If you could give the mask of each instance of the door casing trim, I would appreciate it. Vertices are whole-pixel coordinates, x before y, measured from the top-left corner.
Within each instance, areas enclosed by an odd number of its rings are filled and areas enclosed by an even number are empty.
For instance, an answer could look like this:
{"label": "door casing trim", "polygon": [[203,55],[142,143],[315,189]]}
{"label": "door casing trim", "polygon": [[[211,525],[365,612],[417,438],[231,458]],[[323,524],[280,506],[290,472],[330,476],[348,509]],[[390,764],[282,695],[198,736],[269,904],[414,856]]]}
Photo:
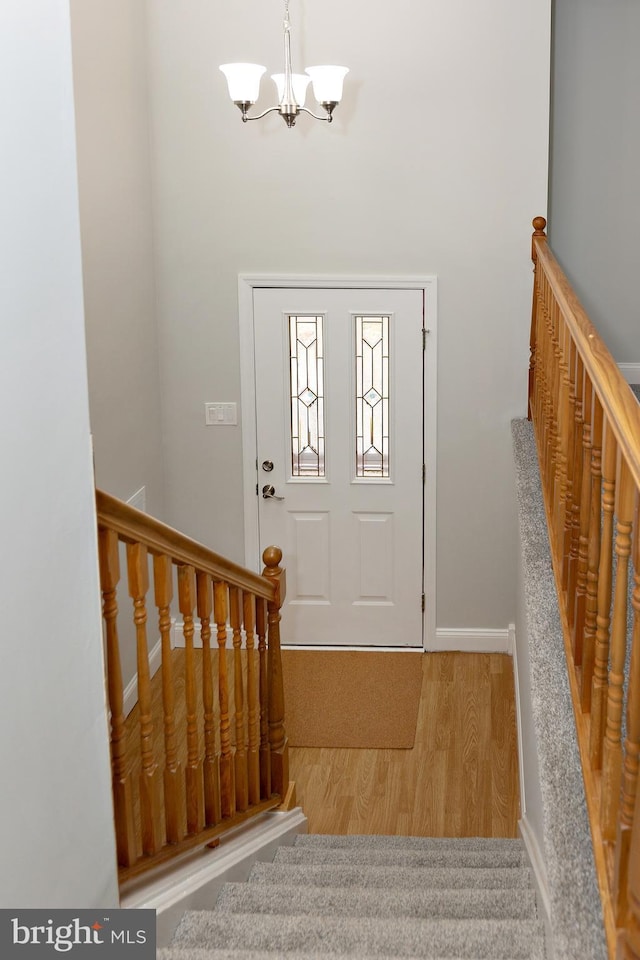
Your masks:
{"label": "door casing trim", "polygon": [[432,649],[436,634],[436,562],[437,394],[437,276],[345,276],[242,273],[238,275],[238,300],[241,388],[245,564],[250,569],[259,572],[258,503],[256,494],[257,460],[257,430],[255,384],[255,355],[253,331],[254,315],[254,290],[258,288],[379,289],[415,289],[423,292],[426,339],[424,407],[423,414],[425,462],[427,467],[424,509],[424,588],[427,604],[424,620],[424,649]]}

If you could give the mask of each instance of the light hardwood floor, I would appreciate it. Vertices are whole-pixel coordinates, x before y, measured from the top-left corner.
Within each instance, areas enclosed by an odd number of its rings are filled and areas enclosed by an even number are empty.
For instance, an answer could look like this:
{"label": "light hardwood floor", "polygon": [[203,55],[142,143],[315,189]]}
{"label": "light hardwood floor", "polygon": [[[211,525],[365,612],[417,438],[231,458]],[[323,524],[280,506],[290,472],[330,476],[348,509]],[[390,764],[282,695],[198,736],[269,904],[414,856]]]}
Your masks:
{"label": "light hardwood floor", "polygon": [[367,750],[291,748],[290,776],[296,783],[298,801],[309,819],[309,832],[341,834],[385,834],[462,837],[467,836],[517,837],[519,797],[513,673],[511,657],[499,654],[433,653],[423,655],[423,679],[415,745],[412,750]]}
{"label": "light hardwood floor", "polygon": [[[431,653],[422,656],[423,678],[415,744],[413,750],[378,750],[290,748],[290,779],[296,782],[297,799],[308,818],[310,833],[367,833],[436,836],[517,836],[519,796],[512,659],[498,654]],[[136,705],[126,722],[126,750],[132,781],[136,783],[140,773],[139,712]],[[153,748],[157,764],[163,765],[163,725],[161,671],[153,679]],[[184,691],[184,649],[173,651],[177,728],[184,733],[186,726]],[[198,716],[202,717],[201,690],[201,657],[196,653]],[[178,753],[183,770],[187,755],[184,735],[178,740]],[[140,815],[138,797],[134,790],[134,813],[138,837]],[[232,653],[228,652],[228,669],[232,677]],[[233,685],[230,687],[230,709],[233,716]],[[199,721],[198,738],[202,750],[202,725]],[[231,738],[236,734],[232,723]]]}

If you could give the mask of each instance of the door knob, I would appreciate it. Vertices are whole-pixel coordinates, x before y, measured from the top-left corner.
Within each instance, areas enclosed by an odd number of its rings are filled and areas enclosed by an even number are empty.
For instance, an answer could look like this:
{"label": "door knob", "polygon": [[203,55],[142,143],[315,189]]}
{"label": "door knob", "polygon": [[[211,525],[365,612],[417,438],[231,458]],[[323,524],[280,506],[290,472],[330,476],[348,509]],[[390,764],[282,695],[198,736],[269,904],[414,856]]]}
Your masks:
{"label": "door knob", "polygon": [[269,460],[265,460],[262,464],[262,469],[266,472],[270,472],[274,469],[274,465],[273,461]]}
{"label": "door knob", "polygon": [[284,497],[276,495],[274,486],[269,484],[265,484],[262,489],[262,495],[264,499],[273,499],[281,501],[284,500]]}

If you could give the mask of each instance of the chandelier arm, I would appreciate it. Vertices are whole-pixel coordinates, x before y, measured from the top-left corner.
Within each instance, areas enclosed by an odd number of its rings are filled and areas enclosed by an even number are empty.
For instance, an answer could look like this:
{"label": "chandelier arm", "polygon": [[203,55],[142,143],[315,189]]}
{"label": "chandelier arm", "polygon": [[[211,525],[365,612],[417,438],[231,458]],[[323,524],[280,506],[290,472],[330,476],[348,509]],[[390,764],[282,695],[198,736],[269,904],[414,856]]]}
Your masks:
{"label": "chandelier arm", "polygon": [[333,119],[331,115],[325,116],[317,115],[307,108],[305,107],[299,107],[299,111],[303,112],[308,114],[315,119],[326,122],[331,123]]}
{"label": "chandelier arm", "polygon": [[261,113],[257,115],[251,116],[244,112],[242,118],[244,122],[261,119],[268,114],[272,112],[279,112],[280,110],[279,106],[275,106],[267,109]]}

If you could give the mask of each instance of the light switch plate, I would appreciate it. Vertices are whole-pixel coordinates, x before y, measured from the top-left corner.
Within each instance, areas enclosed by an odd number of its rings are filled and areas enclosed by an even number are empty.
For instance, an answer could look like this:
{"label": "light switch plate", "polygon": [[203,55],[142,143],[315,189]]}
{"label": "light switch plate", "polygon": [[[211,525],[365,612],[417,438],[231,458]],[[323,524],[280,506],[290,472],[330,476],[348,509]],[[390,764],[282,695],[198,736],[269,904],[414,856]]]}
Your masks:
{"label": "light switch plate", "polygon": [[205,402],[205,425],[225,426],[237,425],[237,404],[234,402]]}

